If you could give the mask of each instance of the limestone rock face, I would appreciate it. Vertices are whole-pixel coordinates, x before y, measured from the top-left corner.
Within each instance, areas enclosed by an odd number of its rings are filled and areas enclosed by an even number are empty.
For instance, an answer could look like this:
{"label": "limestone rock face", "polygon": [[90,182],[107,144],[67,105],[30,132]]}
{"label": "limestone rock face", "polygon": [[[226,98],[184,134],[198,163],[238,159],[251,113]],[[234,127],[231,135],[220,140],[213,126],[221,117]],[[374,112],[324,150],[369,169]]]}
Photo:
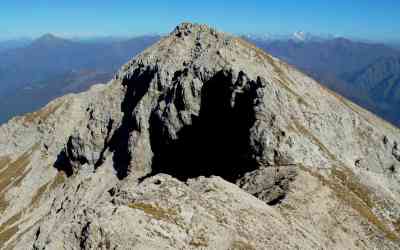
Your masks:
{"label": "limestone rock face", "polygon": [[15,118],[0,128],[0,247],[7,249],[371,249],[399,249],[400,238],[399,130],[343,98],[329,91],[301,72],[244,41],[206,26],[183,23],[169,35],[127,63],[108,84],[93,86],[89,91],[59,98],[38,112]]}

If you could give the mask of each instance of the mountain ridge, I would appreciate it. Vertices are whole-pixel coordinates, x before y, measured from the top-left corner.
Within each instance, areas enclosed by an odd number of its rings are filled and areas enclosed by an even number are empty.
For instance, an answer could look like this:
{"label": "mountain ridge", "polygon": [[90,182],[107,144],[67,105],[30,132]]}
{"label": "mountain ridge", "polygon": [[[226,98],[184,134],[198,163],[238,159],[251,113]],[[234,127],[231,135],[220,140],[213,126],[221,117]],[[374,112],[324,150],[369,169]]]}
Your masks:
{"label": "mountain ridge", "polygon": [[[278,57],[301,69],[322,83],[326,86],[362,106],[379,115],[395,125],[399,126],[399,118],[396,111],[398,106],[391,101],[386,101],[382,99],[376,99],[376,96],[384,96],[384,90],[379,88],[372,91],[362,84],[356,81],[357,75],[366,70],[373,64],[380,60],[385,60],[390,61],[391,58],[400,56],[399,51],[382,44],[373,44],[361,42],[356,42],[345,39],[338,38],[321,42],[309,42],[300,44],[288,41],[279,41],[271,42],[253,41],[260,47]],[[378,80],[374,82],[373,74],[364,74],[364,81],[368,81],[375,85],[381,84]],[[391,73],[380,67],[375,67],[375,70],[382,69],[377,74]]]}
{"label": "mountain ridge", "polygon": [[0,178],[0,207],[3,215],[0,219],[0,245],[13,249],[53,249],[57,248],[86,249],[106,248],[139,249],[159,248],[238,249],[292,248],[359,249],[377,248],[396,249],[399,245],[398,220],[400,216],[398,173],[400,159],[399,130],[342,97],[333,93],[296,69],[243,40],[217,31],[205,25],[183,23],[170,34],[125,64],[107,85],[94,85],[88,92],[67,95],[52,102],[40,111],[16,118],[0,127],[0,170],[3,176],[19,176],[15,178]]}
{"label": "mountain ridge", "polygon": [[[77,62],[82,61],[81,57],[71,56],[73,68],[55,68],[49,72],[45,62],[40,62],[45,66],[29,72],[30,66],[22,65],[23,68],[29,68],[22,74],[17,64],[25,64],[24,59],[19,63],[6,60],[0,68],[0,81],[2,87],[9,86],[14,86],[3,93],[1,106],[11,108],[0,108],[0,123],[5,121],[14,115],[32,111],[40,107],[52,99],[67,93],[85,90],[89,86],[95,83],[104,82],[111,78],[115,70],[130,58],[125,55],[141,52],[146,46],[155,42],[162,37],[148,35],[131,39],[122,39],[105,38],[98,41],[86,41],[77,39],[71,40],[50,36],[55,42],[35,43],[43,48],[31,50],[38,51],[43,50],[43,54],[50,50],[54,51],[53,56],[58,57],[64,57],[65,46],[71,42],[75,42],[74,46],[66,46],[72,48],[66,54],[75,55],[73,47],[79,43],[78,47],[85,46],[83,50],[87,53],[86,58],[91,58],[86,64],[78,66]],[[387,120],[398,126],[400,119],[396,112],[398,99],[386,101],[378,96],[386,96],[383,89],[368,90],[352,80],[358,74],[381,57],[388,60],[398,52],[385,45],[361,42],[338,37],[334,38],[329,36],[319,36],[308,34],[311,39],[304,41],[298,41],[289,37],[268,37],[249,35],[245,37],[276,56],[300,68],[328,87]],[[28,61],[40,61],[44,59],[40,56],[30,56]],[[6,67],[15,63],[17,67]],[[78,72],[92,72],[87,75]],[[23,58],[30,54],[24,52]],[[17,53],[10,57],[19,57]],[[381,82],[374,82],[375,86]],[[19,94],[23,98],[16,98]],[[101,56],[93,56],[94,55],[105,54]],[[367,77],[367,81],[373,80]],[[365,73],[364,78],[369,75]],[[108,62],[108,64],[98,62]],[[383,67],[374,67],[378,69]]]}

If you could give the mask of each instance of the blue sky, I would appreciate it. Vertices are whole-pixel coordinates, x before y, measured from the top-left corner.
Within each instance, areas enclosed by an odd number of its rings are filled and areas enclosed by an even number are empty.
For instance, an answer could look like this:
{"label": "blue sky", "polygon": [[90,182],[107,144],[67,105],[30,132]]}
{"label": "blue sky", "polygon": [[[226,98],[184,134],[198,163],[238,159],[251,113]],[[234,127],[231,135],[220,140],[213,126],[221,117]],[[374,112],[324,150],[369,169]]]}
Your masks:
{"label": "blue sky", "polygon": [[189,1],[167,1],[153,0],[149,1],[105,0],[3,0],[0,6],[0,39],[12,38],[24,36],[35,37],[48,32],[66,36],[88,36],[109,35],[124,36],[151,33],[166,33],[170,31],[180,22],[187,21],[209,24],[221,30],[233,33],[264,33],[285,34],[301,30],[314,33],[328,33],[342,36],[364,38],[374,40],[400,40],[400,0],[331,0],[265,1],[243,0],[219,1],[215,0]]}

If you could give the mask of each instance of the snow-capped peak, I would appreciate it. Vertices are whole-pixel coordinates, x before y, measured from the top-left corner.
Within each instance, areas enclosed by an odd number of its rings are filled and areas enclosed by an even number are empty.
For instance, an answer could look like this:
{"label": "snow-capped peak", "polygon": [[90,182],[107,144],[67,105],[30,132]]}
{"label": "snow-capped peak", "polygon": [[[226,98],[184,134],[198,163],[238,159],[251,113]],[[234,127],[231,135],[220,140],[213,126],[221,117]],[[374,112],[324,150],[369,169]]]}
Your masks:
{"label": "snow-capped peak", "polygon": [[318,35],[307,32],[301,31],[297,31],[297,32],[285,34],[275,34],[271,33],[255,34],[254,33],[242,34],[242,38],[243,37],[250,40],[261,41],[288,41],[290,40],[296,42],[301,42],[322,41],[332,39],[336,37],[336,36],[329,34],[318,34]]}
{"label": "snow-capped peak", "polygon": [[307,40],[309,34],[304,32],[305,31],[296,31],[298,32],[294,32],[292,36],[295,40],[303,41]]}

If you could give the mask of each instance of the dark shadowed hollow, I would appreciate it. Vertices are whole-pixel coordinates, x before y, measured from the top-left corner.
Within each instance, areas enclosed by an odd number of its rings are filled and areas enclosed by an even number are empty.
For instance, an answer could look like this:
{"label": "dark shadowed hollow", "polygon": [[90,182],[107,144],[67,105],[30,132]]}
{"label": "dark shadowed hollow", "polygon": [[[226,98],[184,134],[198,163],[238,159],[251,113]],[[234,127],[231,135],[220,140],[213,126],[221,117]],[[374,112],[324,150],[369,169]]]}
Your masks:
{"label": "dark shadowed hollow", "polygon": [[[178,132],[176,138],[172,138],[166,131],[165,122],[154,111],[150,118],[150,141],[153,154],[151,175],[162,173],[168,174],[184,181],[190,178],[215,175],[223,178],[228,181],[234,182],[246,173],[255,170],[258,166],[250,146],[250,130],[255,121],[254,103],[257,95],[255,82],[245,82],[244,87],[240,88],[233,81],[232,75],[222,71],[203,84],[201,95],[201,104],[200,111],[198,116],[193,115],[191,124],[183,126]],[[113,122],[109,124],[105,146],[95,167],[100,166],[103,162],[106,149],[113,152],[113,162],[118,178],[123,179],[129,174],[129,167],[132,158],[129,148],[129,140],[131,132],[138,129],[133,111],[149,88],[151,82],[155,75],[156,69],[147,69],[143,70],[137,69],[131,78],[123,81],[123,85],[127,88],[125,97],[121,106],[124,115],[120,126],[108,140]],[[69,176],[73,174],[73,165],[81,165],[89,161],[82,156],[76,157],[73,150],[73,144],[69,143],[66,149],[61,152],[57,161],[55,167],[64,172]],[[180,97],[175,97],[174,104],[178,110],[185,108]]]}
{"label": "dark shadowed hollow", "polygon": [[245,173],[255,169],[257,164],[251,157],[249,133],[251,128],[255,121],[254,108],[254,103],[255,90],[251,88],[245,91],[235,92],[231,76],[220,72],[203,85],[201,99],[201,108],[198,116],[192,116],[192,124],[183,127],[177,134],[177,139],[172,139],[163,132],[161,120],[155,115],[152,116],[150,129],[151,139],[151,145],[154,155],[152,168],[153,174],[162,173],[169,174],[181,180],[186,180],[194,177],[216,175],[232,182]]}

